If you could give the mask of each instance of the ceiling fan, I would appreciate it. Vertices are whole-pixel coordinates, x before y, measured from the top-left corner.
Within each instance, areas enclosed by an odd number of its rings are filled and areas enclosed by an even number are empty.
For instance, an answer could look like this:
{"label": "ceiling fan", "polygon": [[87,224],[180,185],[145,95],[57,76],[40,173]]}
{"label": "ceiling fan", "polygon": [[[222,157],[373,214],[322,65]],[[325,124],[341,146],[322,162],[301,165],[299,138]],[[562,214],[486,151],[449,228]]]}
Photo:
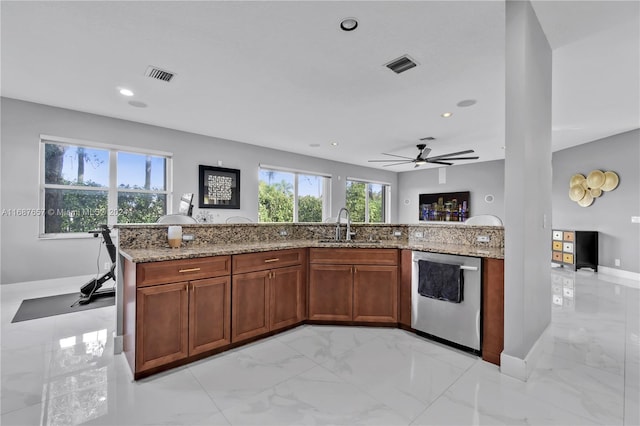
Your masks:
{"label": "ceiling fan", "polygon": [[386,164],[382,166],[385,167],[411,163],[415,163],[414,167],[418,167],[421,165],[431,163],[431,164],[452,165],[454,164],[449,161],[460,160],[472,160],[479,159],[479,156],[463,157],[457,157],[460,155],[469,154],[475,152],[472,150],[468,150],[450,153],[436,156],[428,157],[428,155],[431,151],[431,148],[427,148],[425,144],[418,144],[417,147],[419,151],[418,155],[414,158],[385,153],[381,154],[399,158],[403,160],[392,159],[378,160],[369,160],[369,162],[392,162],[392,164]]}

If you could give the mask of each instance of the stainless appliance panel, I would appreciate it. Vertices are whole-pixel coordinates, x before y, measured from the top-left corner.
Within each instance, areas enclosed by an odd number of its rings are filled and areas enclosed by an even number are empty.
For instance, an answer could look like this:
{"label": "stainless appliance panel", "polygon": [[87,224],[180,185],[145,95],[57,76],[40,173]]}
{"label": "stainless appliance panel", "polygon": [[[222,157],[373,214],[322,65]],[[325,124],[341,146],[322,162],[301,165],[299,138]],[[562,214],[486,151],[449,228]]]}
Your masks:
{"label": "stainless appliance panel", "polygon": [[[440,338],[475,350],[480,351],[481,292],[482,275],[481,258],[414,251],[412,258],[412,328]],[[463,301],[459,303],[454,303],[421,296],[418,292],[418,260],[426,260],[435,262],[460,265],[464,275]]]}

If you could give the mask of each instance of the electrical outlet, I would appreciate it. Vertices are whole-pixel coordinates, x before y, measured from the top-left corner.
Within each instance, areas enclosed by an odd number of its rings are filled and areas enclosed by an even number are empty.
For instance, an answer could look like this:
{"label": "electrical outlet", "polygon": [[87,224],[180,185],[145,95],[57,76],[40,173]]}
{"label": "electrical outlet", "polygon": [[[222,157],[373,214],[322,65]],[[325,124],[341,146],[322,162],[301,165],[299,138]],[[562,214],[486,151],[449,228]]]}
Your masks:
{"label": "electrical outlet", "polygon": [[422,238],[424,237],[424,233],[420,231],[414,233],[415,238]]}
{"label": "electrical outlet", "polygon": [[193,234],[184,234],[182,238],[183,241],[193,241],[195,238]]}
{"label": "electrical outlet", "polygon": [[289,233],[285,230],[281,230],[279,233],[280,236],[287,236],[288,234]]}
{"label": "electrical outlet", "polygon": [[477,236],[477,241],[480,242],[488,242],[490,241],[490,237],[489,236],[485,236],[479,235],[481,236]]}
{"label": "electrical outlet", "polygon": [[621,264],[620,259],[615,259],[614,264],[619,267]]}
{"label": "electrical outlet", "polygon": [[394,230],[393,232],[393,236],[395,237],[399,237],[402,236],[402,232],[398,230]]}
{"label": "electrical outlet", "polygon": [[632,216],[631,218],[631,222],[634,223],[640,223],[640,216]]}
{"label": "electrical outlet", "polygon": [[109,270],[111,265],[109,262],[105,262],[104,265],[104,270]]}

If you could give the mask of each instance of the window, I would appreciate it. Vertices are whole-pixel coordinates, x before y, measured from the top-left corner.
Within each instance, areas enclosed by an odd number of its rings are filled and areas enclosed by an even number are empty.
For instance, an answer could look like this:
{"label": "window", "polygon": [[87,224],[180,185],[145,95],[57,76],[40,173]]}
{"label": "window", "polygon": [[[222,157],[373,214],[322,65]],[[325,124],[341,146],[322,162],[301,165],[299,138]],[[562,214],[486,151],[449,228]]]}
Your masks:
{"label": "window", "polygon": [[328,215],[329,208],[328,203],[328,193],[330,178],[326,176],[305,172],[273,168],[261,165],[259,172],[259,222],[322,222]]}
{"label": "window", "polygon": [[388,194],[390,186],[388,184],[363,181],[347,178],[346,183],[346,206],[349,211],[352,222],[373,223],[386,223],[388,219]]}
{"label": "window", "polygon": [[78,141],[47,137],[42,139],[42,157],[41,206],[43,207],[41,235],[53,236],[60,234],[85,233],[96,228],[102,224],[155,222],[158,218],[166,213],[170,194],[168,190],[170,154],[146,152],[128,152],[124,149]]}

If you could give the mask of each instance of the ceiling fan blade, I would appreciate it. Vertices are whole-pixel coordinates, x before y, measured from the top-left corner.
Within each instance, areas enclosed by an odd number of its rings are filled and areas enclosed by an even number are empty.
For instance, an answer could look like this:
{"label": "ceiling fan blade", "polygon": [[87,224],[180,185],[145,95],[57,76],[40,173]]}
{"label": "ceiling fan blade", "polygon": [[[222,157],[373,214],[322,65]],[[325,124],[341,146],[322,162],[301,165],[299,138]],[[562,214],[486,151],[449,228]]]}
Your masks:
{"label": "ceiling fan blade", "polygon": [[395,162],[397,163],[383,165],[383,167],[387,167],[399,165],[412,163],[414,161],[403,161],[401,162]]}
{"label": "ceiling fan blade", "polygon": [[470,160],[479,159],[478,155],[473,157],[452,157],[440,158],[440,160],[447,160],[445,161],[452,160]]}
{"label": "ceiling fan blade", "polygon": [[435,164],[449,165],[453,165],[453,163],[446,162],[440,161],[434,161],[428,160],[427,159],[428,163]]}
{"label": "ceiling fan blade", "polygon": [[435,160],[447,157],[451,157],[451,156],[467,154],[475,152],[472,150],[466,150],[464,151],[457,152],[445,154],[437,156],[431,157],[429,158]]}
{"label": "ceiling fan blade", "polygon": [[409,157],[398,155],[386,153],[382,153],[382,155],[386,155],[400,158],[407,159],[414,159],[411,157]]}
{"label": "ceiling fan blade", "polygon": [[[378,159],[376,160],[368,160],[368,162],[389,162],[400,161],[402,160],[395,159],[381,160],[383,159]],[[407,162],[412,161],[413,161],[413,159],[407,158],[406,159]],[[402,161],[404,161],[403,159]]]}

